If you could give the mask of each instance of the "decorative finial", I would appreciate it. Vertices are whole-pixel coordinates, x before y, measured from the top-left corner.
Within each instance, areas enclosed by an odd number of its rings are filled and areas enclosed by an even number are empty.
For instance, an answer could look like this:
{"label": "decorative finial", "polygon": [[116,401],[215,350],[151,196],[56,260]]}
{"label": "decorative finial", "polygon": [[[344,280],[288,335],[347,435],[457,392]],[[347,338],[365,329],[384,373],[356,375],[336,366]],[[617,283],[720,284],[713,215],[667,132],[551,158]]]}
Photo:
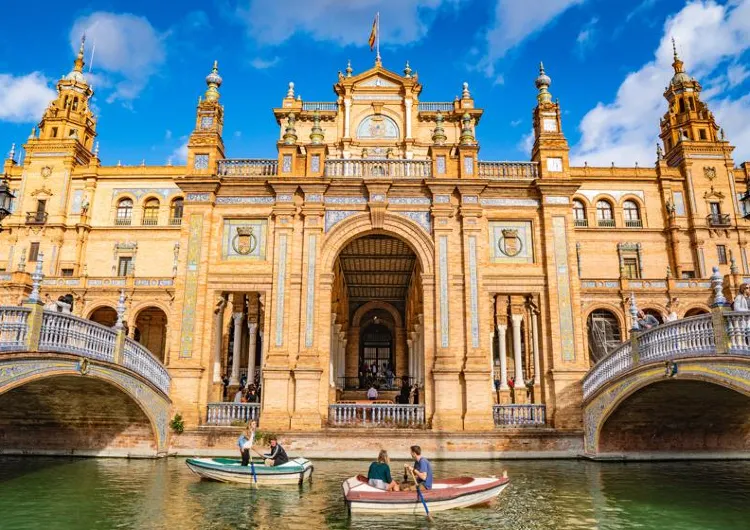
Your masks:
{"label": "decorative finial", "polygon": [[122,160],[118,160],[117,165],[117,167],[121,167],[122,166],[121,161]]}
{"label": "decorative finial", "polygon": [[117,309],[117,320],[114,329],[119,331],[124,329],[125,319],[125,311],[126,309],[125,304],[126,298],[124,289],[122,289],[119,296],[118,300]]}
{"label": "decorative finial", "polygon": [[143,160],[142,158],[141,167],[145,167],[146,163],[145,165],[145,157]]}
{"label": "decorative finial", "polygon": [[473,132],[471,125],[471,117],[468,112],[463,114],[462,119],[462,129],[460,139],[460,145],[466,146],[475,144],[475,140]]}
{"label": "decorative finial", "polygon": [[678,60],[679,59],[676,45],[676,41],[674,37],[671,38],[673,50],[673,56],[674,60]]}
{"label": "decorative finial", "polygon": [[33,127],[30,135],[28,139],[31,140],[32,140],[36,139],[36,127]]}
{"label": "decorative finial", "polygon": [[663,153],[661,145],[657,142],[656,145],[656,147],[657,161],[661,161],[663,158]]}
{"label": "decorative finial", "polygon": [[730,260],[730,273],[734,275],[738,274],[739,272],[736,261],[733,254],[732,250],[730,248],[729,252]]}
{"label": "decorative finial", "polygon": [[539,75],[535,81],[535,85],[538,90],[538,94],[537,99],[539,103],[550,103],[552,99],[551,94],[548,89],[551,84],[551,78],[546,75],[544,67],[542,62],[540,62],[539,71]]}
{"label": "decorative finial", "polygon": [[84,47],[86,38],[84,33],[81,38],[81,41],[78,53],[76,59],[74,63],[74,71],[81,73],[83,72],[84,62]]}
{"label": "decorative finial", "polygon": [[220,95],[218,89],[221,85],[223,81],[222,77],[218,74],[218,61],[215,60],[210,74],[206,78],[206,82],[208,87],[205,93],[205,100],[212,102],[218,101]]}
{"label": "decorative finial", "polygon": [[20,259],[19,257],[18,270],[20,272],[25,272],[26,264],[26,248],[23,248],[21,252]]}
{"label": "decorative finial", "polygon": [[286,97],[288,99],[294,99],[294,82],[289,82]]}
{"label": "decorative finial", "polygon": [[298,138],[296,133],[295,124],[295,117],[294,113],[289,113],[287,126],[284,133],[283,138],[283,143],[286,145],[294,145],[297,141]]}
{"label": "decorative finial", "polygon": [[32,291],[29,297],[28,301],[32,303],[40,303],[40,289],[42,281],[44,277],[42,270],[43,268],[43,252],[39,252],[37,256],[36,266],[34,271],[31,276],[32,280]]}
{"label": "decorative finial", "polygon": [[15,143],[12,143],[11,148],[9,152],[8,157],[11,161],[15,162]]}
{"label": "decorative finial", "polygon": [[302,101],[302,99],[301,94],[297,94],[296,100],[298,101]]}
{"label": "decorative finial", "polygon": [[171,167],[173,164],[173,158],[171,155],[167,160],[167,167]]}
{"label": "decorative finial", "polygon": [[98,141],[95,144],[94,150],[94,154],[98,159],[99,153],[100,145]]}
{"label": "decorative finial", "polygon": [[719,267],[715,265],[712,269],[713,273],[711,277],[711,284],[713,291],[713,302],[710,307],[722,307],[727,305],[727,301],[723,294],[723,277],[719,271]]}
{"label": "decorative finial", "polygon": [[432,136],[432,140],[435,145],[444,145],[447,139],[444,131],[443,124],[442,126],[444,120],[441,112],[438,111],[435,119],[436,125]]}
{"label": "decorative finial", "polygon": [[679,58],[676,46],[676,42],[674,38],[672,38],[673,50],[673,62],[672,64],[675,74],[672,79],[672,83],[689,81],[691,79],[685,73],[684,69],[684,65],[683,61]]}
{"label": "decorative finial", "polygon": [[412,69],[410,68],[409,61],[407,60],[405,65],[404,72],[404,76],[407,78],[411,78],[412,76]]}
{"label": "decorative finial", "polygon": [[725,133],[723,128],[724,127],[720,128],[720,138],[723,142],[725,139]]}
{"label": "decorative finial", "polygon": [[636,302],[635,295],[631,291],[630,304],[631,326],[631,331],[640,331],[640,326],[638,323],[638,313],[639,311]]}
{"label": "decorative finial", "polygon": [[320,125],[320,115],[319,111],[315,111],[313,118],[313,126],[311,130],[310,137],[311,143],[315,145],[322,144],[324,138],[324,134],[322,129]]}
{"label": "decorative finial", "polygon": [[469,86],[468,82],[463,82],[462,95],[462,99],[470,99],[471,97],[469,90]]}
{"label": "decorative finial", "polygon": [[347,62],[347,66],[345,70],[346,74],[346,77],[352,77],[353,69],[352,70],[351,60],[348,60]]}

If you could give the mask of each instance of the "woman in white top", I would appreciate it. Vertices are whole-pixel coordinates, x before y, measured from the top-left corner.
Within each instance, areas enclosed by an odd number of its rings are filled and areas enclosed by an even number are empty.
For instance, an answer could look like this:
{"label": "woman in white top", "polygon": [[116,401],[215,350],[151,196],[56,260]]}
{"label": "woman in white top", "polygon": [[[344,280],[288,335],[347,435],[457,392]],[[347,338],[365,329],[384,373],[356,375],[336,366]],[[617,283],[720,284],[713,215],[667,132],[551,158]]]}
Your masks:
{"label": "woman in white top", "polygon": [[750,311],[750,284],[744,283],[740,285],[739,291],[733,302],[732,307],[733,311]]}

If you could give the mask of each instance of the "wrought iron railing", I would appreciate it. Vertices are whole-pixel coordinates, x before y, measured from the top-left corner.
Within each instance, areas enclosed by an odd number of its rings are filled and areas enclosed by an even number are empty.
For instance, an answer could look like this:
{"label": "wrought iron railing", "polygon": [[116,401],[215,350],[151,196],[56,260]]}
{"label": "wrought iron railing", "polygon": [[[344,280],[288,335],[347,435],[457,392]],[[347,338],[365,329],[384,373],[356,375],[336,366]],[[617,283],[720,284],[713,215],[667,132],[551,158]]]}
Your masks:
{"label": "wrought iron railing", "polygon": [[278,172],[278,159],[224,159],[218,161],[218,176],[275,176]]}
{"label": "wrought iron railing", "polygon": [[27,212],[26,217],[26,224],[45,224],[48,219],[48,213],[43,211],[35,211],[31,212]]}
{"label": "wrought iron railing", "polygon": [[182,217],[175,217],[169,219],[169,224],[172,226],[180,226],[182,223]]}
{"label": "wrought iron railing", "polygon": [[598,219],[596,224],[600,227],[608,228],[612,228],[616,227],[616,224],[614,219]]}
{"label": "wrought iron railing", "polygon": [[370,404],[362,404],[341,402],[329,405],[329,424],[336,426],[372,426],[421,427],[425,426],[425,414],[424,405],[408,405],[381,403],[374,402]]}
{"label": "wrought iron railing", "polygon": [[712,227],[724,227],[731,226],[731,219],[729,214],[711,214],[707,216],[707,224]]}
{"label": "wrought iron railing", "polygon": [[365,374],[361,376],[356,376],[338,377],[338,384],[345,390],[367,390],[372,386],[381,391],[388,391],[399,390],[405,385],[410,388],[414,382],[414,378],[409,377],[397,376],[377,375]]}
{"label": "wrought iron railing", "polygon": [[128,217],[124,217],[126,218],[115,218],[115,225],[118,226],[130,226],[132,222],[132,218]]}
{"label": "wrought iron railing", "polygon": [[246,423],[252,420],[258,421],[260,414],[260,404],[256,403],[215,402],[207,404],[207,418],[206,423],[209,425],[231,425],[234,423]]}
{"label": "wrought iron railing", "polygon": [[[637,355],[633,355],[632,345],[630,341],[623,343],[591,368],[583,380],[583,396],[585,400],[593,395],[608,382],[628,371],[644,364],[667,361],[685,357],[715,355],[717,351],[712,314],[705,314],[665,324],[640,333],[636,339],[638,347]],[[750,356],[750,312],[728,312],[722,314],[725,330],[729,340],[727,351],[734,355]]]}
{"label": "wrought iron railing", "polygon": [[575,219],[574,222],[574,226],[577,227],[588,227],[588,220],[586,219]]}
{"label": "wrought iron railing", "polygon": [[641,228],[643,227],[643,223],[641,219],[631,219],[629,220],[625,220],[625,224],[626,228]]}
{"label": "wrought iron railing", "polygon": [[374,177],[397,178],[423,178],[432,176],[432,160],[384,159],[335,159],[325,161],[325,175],[329,177],[351,177],[370,178]]}
{"label": "wrought iron railing", "polygon": [[495,426],[500,427],[533,427],[544,426],[546,423],[546,406],[543,404],[512,404],[508,405],[493,405],[493,415]]}
{"label": "wrought iron railing", "polygon": [[534,162],[498,161],[478,161],[478,173],[479,177],[495,179],[522,180],[532,180],[538,178],[538,164]]}

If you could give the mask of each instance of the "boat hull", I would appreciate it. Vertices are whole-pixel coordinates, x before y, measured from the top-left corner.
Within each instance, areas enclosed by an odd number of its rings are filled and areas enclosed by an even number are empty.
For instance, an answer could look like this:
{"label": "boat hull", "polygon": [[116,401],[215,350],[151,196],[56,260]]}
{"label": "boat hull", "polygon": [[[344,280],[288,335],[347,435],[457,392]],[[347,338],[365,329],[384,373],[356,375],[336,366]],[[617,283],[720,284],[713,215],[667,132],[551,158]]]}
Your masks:
{"label": "boat hull", "polygon": [[309,460],[302,458],[296,458],[281,466],[273,467],[268,467],[263,464],[254,464],[255,472],[254,478],[251,466],[241,466],[239,460],[233,459],[221,459],[197,458],[186,460],[186,464],[190,470],[203,479],[227,483],[267,485],[292,485],[301,484],[312,475],[314,467]]}
{"label": "boat hull", "polygon": [[[510,483],[507,478],[464,478],[435,481],[432,490],[422,492],[430,513],[469,507],[488,503],[501,494]],[[343,485],[345,501],[351,514],[401,514],[424,515],[425,509],[416,492],[385,492],[369,487],[365,478],[360,476],[348,479]]]}

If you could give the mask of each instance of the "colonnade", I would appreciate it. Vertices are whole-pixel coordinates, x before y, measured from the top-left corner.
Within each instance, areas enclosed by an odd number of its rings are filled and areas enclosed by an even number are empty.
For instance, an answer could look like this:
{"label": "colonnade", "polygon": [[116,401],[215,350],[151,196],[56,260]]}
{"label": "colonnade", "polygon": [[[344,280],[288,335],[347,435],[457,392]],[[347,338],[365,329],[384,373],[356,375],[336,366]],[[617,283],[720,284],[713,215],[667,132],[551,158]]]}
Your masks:
{"label": "colonnade", "polygon": [[413,384],[424,385],[424,380],[425,376],[424,369],[424,331],[423,314],[416,315],[416,322],[414,325],[414,330],[408,334],[407,344],[408,348],[408,373],[411,378]]}
{"label": "colonnade", "polygon": [[[497,295],[495,310],[496,314],[496,329],[498,341],[498,348],[497,355],[499,362],[499,373],[495,373],[495,361],[494,354],[491,360],[492,379],[500,382],[499,390],[504,391],[510,390],[508,383],[509,377],[513,377],[515,387],[525,387],[527,381],[531,380],[534,386],[539,385],[541,380],[540,351],[539,347],[540,335],[540,312],[533,295],[520,296],[516,295]],[[509,347],[513,362],[513,370],[511,375],[508,369]]]}
{"label": "colonnade", "polygon": [[344,389],[346,347],[348,340],[344,331],[342,331],[342,325],[336,323],[337,319],[337,314],[332,312],[331,331],[330,356],[329,355],[330,363],[329,369],[330,377],[329,384],[331,388]]}

